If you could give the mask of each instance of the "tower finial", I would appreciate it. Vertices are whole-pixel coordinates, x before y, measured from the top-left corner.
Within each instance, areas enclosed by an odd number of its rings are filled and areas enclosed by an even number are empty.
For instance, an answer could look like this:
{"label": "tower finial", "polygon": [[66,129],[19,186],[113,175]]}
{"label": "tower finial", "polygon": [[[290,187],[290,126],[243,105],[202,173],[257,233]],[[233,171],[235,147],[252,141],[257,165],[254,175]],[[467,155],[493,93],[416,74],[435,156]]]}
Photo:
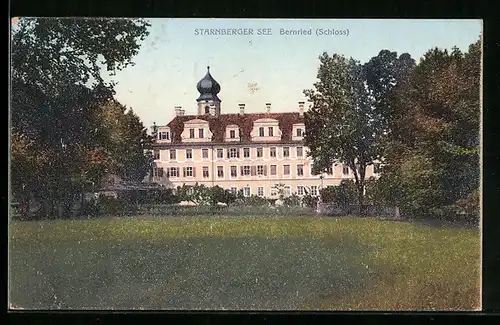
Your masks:
{"label": "tower finial", "polygon": [[210,67],[211,66],[207,66],[207,70],[209,71]]}

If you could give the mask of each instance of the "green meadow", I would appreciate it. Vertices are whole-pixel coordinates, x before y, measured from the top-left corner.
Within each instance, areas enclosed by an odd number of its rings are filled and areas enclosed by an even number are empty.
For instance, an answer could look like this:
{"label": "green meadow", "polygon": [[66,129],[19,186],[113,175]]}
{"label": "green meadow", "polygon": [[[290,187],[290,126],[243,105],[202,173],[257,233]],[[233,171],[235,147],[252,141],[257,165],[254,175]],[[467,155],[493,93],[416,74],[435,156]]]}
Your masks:
{"label": "green meadow", "polygon": [[480,229],[476,228],[378,220],[373,218],[289,217],[173,217],[167,218],[137,217],[133,218],[108,218],[88,220],[12,221],[9,227],[9,300],[12,307],[30,309],[63,309],[248,310],[476,310],[480,308]]}

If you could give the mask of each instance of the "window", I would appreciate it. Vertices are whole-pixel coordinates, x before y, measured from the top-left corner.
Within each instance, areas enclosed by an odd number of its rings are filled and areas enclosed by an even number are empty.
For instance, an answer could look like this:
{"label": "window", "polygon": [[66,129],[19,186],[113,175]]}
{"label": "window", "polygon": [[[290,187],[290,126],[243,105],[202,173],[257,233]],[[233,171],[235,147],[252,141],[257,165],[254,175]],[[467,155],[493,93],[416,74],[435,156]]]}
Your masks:
{"label": "window", "polygon": [[232,187],[231,186],[230,191],[233,195],[236,195],[237,193],[237,188],[236,187]]}
{"label": "window", "polygon": [[297,193],[300,197],[301,196],[305,194],[305,191],[304,186],[300,185],[298,186],[297,187]]}
{"label": "window", "polygon": [[202,128],[201,127],[198,131],[198,137],[200,138],[204,138],[204,129]]}
{"label": "window", "polygon": [[244,158],[249,158],[250,156],[250,148],[243,148]]}
{"label": "window", "polygon": [[303,157],[303,147],[298,147],[296,148],[297,156],[298,157]]}
{"label": "window", "polygon": [[217,149],[217,158],[223,158],[223,149]]}
{"label": "window", "polygon": [[264,137],[264,127],[259,127],[259,135],[260,137]]}
{"label": "window", "polygon": [[231,158],[237,158],[239,155],[238,149],[236,148],[230,148],[228,154],[230,159]]}
{"label": "window", "polygon": [[155,168],[157,167],[153,168],[153,176],[156,177],[161,177],[159,178],[163,177],[163,168]]}
{"label": "window", "polygon": [[263,197],[264,195],[264,187],[257,187],[257,194],[259,197]]}
{"label": "window", "polygon": [[177,167],[171,167],[169,171],[169,176],[172,177],[178,177],[179,175],[179,168]]}
{"label": "window", "polygon": [[296,136],[298,137],[302,137],[303,135],[303,130],[301,128],[297,128],[299,129],[296,129]]}
{"label": "window", "polygon": [[263,156],[263,148],[257,148],[257,156],[258,158],[262,158]]}
{"label": "window", "polygon": [[209,105],[206,105],[205,108],[205,114],[209,114],[210,113],[210,109]]}
{"label": "window", "polygon": [[274,176],[277,174],[277,165],[271,165],[270,168],[270,174]]}
{"label": "window", "polygon": [[289,157],[290,155],[289,147],[283,147],[283,157]]}
{"label": "window", "polygon": [[318,194],[318,187],[316,186],[311,186],[311,195],[313,196],[317,196]]}
{"label": "window", "polygon": [[258,165],[257,168],[257,175],[265,175],[265,166],[261,165]]}
{"label": "window", "polygon": [[343,165],[343,173],[344,175],[348,175],[349,173],[349,167],[345,165]]}
{"label": "window", "polygon": [[154,160],[160,160],[160,151],[158,150],[154,150]]}
{"label": "window", "polygon": [[195,136],[195,129],[191,129],[189,130],[190,134],[190,138],[194,138]]}
{"label": "window", "polygon": [[284,165],[283,168],[283,174],[286,175],[290,175],[290,165]]}
{"label": "window", "polygon": [[237,166],[231,166],[230,169],[230,176],[233,177],[237,177]]}
{"label": "window", "polygon": [[168,140],[169,138],[169,134],[170,133],[166,132],[162,131],[164,132],[159,132],[158,135],[158,139],[161,140]]}
{"label": "window", "polygon": [[276,147],[271,147],[270,150],[270,157],[276,157]]}
{"label": "window", "polygon": [[329,175],[333,175],[333,167],[328,167],[326,171],[327,174]]}
{"label": "window", "polygon": [[273,133],[274,128],[272,127],[268,127],[268,134],[271,138],[273,136],[274,132]]}
{"label": "window", "polygon": [[289,186],[285,186],[284,188],[285,196],[290,196],[291,194],[291,186],[287,185]]}
{"label": "window", "polygon": [[245,187],[243,193],[245,197],[250,197],[251,193],[250,187]]}
{"label": "window", "polygon": [[235,137],[236,139],[236,134],[235,130],[230,130],[230,138],[234,139]]}
{"label": "window", "polygon": [[184,167],[184,177],[193,177],[193,167]]}
{"label": "window", "polygon": [[373,166],[373,173],[377,174],[378,172],[379,174],[380,168],[380,163],[375,163]]}
{"label": "window", "polygon": [[208,156],[208,152],[209,154],[208,149],[202,149],[202,158],[204,159],[208,159],[209,155]]}
{"label": "window", "polygon": [[275,187],[271,187],[270,190],[270,194],[271,196],[275,196],[278,195],[278,191]]}
{"label": "window", "polygon": [[170,152],[170,160],[176,160],[176,149],[171,149]]}
{"label": "window", "polygon": [[242,166],[241,169],[241,175],[246,176],[250,176],[251,174],[251,167],[249,166]]}
{"label": "window", "polygon": [[222,166],[217,166],[217,175],[219,178],[223,178],[224,176],[224,167]]}
{"label": "window", "polygon": [[186,159],[191,159],[193,158],[192,153],[192,149],[186,149]]}
{"label": "window", "polygon": [[304,166],[303,164],[299,164],[298,166],[297,164],[297,176],[303,176],[304,174]]}
{"label": "window", "polygon": [[208,166],[204,166],[203,169],[203,178],[208,178],[209,176],[209,168]]}

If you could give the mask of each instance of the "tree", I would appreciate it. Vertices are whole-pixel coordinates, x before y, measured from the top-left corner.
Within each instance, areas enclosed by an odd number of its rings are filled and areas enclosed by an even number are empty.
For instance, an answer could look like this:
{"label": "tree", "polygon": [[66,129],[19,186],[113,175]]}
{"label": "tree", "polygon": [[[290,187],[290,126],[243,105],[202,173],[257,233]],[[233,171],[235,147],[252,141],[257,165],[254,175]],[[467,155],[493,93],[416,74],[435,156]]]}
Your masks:
{"label": "tree", "polygon": [[[102,148],[107,139],[98,136],[95,111],[98,104],[113,95],[113,81],[104,82],[103,67],[108,71],[108,77],[132,63],[131,59],[138,51],[141,41],[146,37],[148,24],[145,20],[129,19],[63,19],[21,18],[19,23],[12,28],[11,66],[12,70],[12,133],[19,137],[24,136],[32,142],[23,157],[11,157],[19,161],[39,161],[37,168],[27,168],[20,163],[12,164],[12,183],[15,196],[24,197],[33,192],[44,204],[44,214],[55,215],[55,205],[64,202],[68,211],[72,199],[86,182],[92,180],[98,181],[106,171],[110,153]],[[36,159],[39,154],[46,158]],[[30,182],[26,180],[33,179],[37,182]]]}
{"label": "tree", "polygon": [[103,101],[99,107],[97,117],[101,122],[98,126],[97,131],[106,139],[106,146],[110,153],[111,164],[110,165],[110,172],[120,177],[125,180],[134,181],[141,181],[147,174],[150,170],[154,159],[150,153],[152,142],[152,137],[147,134],[147,130],[139,118],[134,112],[132,108],[128,109],[124,106],[114,99]]}
{"label": "tree", "polygon": [[386,197],[392,196],[414,216],[443,215],[453,206],[458,206],[468,198],[475,198],[474,194],[479,188],[479,171],[480,71],[481,47],[479,41],[470,46],[468,53],[462,53],[457,47],[449,51],[435,48],[426,53],[405,84],[397,89],[391,98],[392,116],[391,130],[388,141],[391,145],[386,152],[386,159],[380,182],[395,189],[392,193],[386,193]]}
{"label": "tree", "polygon": [[[397,81],[408,73],[406,67],[411,65],[411,60],[408,55],[402,55],[400,62],[394,52],[382,51],[379,55],[364,66],[352,58],[348,59],[341,55],[335,54],[331,56],[325,53],[319,57],[320,64],[317,76],[319,81],[314,84],[315,89],[308,89],[303,92],[313,104],[311,108],[305,115],[306,132],[305,142],[310,150],[309,154],[314,160],[313,173],[318,174],[331,167],[333,163],[343,163],[349,166],[354,174],[358,197],[358,203],[362,206],[364,192],[366,167],[381,159],[384,140],[388,127],[387,117],[390,110],[386,107],[387,99]],[[392,66],[395,61],[400,63],[397,68]],[[375,79],[383,81],[375,83]]]}

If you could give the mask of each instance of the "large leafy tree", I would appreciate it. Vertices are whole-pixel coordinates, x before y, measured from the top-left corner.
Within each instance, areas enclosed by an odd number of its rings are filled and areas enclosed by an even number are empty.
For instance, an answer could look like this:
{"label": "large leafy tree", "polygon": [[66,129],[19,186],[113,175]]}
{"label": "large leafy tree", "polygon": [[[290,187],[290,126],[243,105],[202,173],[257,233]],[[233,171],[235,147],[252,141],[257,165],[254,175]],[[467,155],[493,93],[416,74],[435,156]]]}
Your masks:
{"label": "large leafy tree", "polygon": [[405,54],[398,58],[396,53],[382,50],[379,55],[363,66],[359,61],[336,54],[330,56],[326,53],[320,56],[320,64],[317,76],[319,81],[314,84],[315,89],[304,90],[304,93],[313,104],[311,108],[305,115],[306,130],[305,142],[310,150],[310,155],[314,160],[313,173],[317,174],[322,172],[334,163],[342,163],[348,165],[354,173],[356,186],[358,193],[358,203],[362,205],[365,185],[365,174],[367,166],[382,158],[384,141],[389,129],[389,119],[391,108],[387,103],[394,89],[400,81],[406,79],[413,66],[413,61],[409,55]]}
{"label": "large leafy tree", "polygon": [[[114,96],[112,76],[119,70],[131,64],[132,57],[137,54],[142,40],[146,37],[148,24],[146,20],[120,19],[67,19],[23,18],[12,28],[11,41],[11,73],[12,147],[19,146],[30,150],[12,152],[12,186],[14,193],[22,200],[34,192],[52,211],[56,202],[70,202],[77,191],[88,181],[98,181],[106,173],[109,156],[106,137],[99,134],[95,116],[96,108],[103,101]],[[46,214],[55,214],[47,209]]]}
{"label": "large leafy tree", "polygon": [[424,215],[458,204],[475,201],[472,197],[476,196],[476,207],[479,202],[477,196],[479,185],[480,67],[481,49],[479,41],[471,45],[467,53],[462,53],[457,47],[449,51],[435,48],[426,53],[405,86],[398,89],[392,100],[394,111],[392,129],[390,139],[392,146],[387,152],[387,167],[381,181],[388,184],[393,183],[397,180],[400,189],[399,204],[406,206],[411,214]]}
{"label": "large leafy tree", "polygon": [[107,139],[107,144],[109,160],[109,172],[129,181],[141,181],[146,175],[150,171],[153,161],[152,155],[148,153],[152,143],[152,137],[147,134],[147,130],[138,117],[131,108],[129,109],[115,100],[111,99],[104,102],[99,106],[97,116],[100,121],[99,128],[95,131]]}

